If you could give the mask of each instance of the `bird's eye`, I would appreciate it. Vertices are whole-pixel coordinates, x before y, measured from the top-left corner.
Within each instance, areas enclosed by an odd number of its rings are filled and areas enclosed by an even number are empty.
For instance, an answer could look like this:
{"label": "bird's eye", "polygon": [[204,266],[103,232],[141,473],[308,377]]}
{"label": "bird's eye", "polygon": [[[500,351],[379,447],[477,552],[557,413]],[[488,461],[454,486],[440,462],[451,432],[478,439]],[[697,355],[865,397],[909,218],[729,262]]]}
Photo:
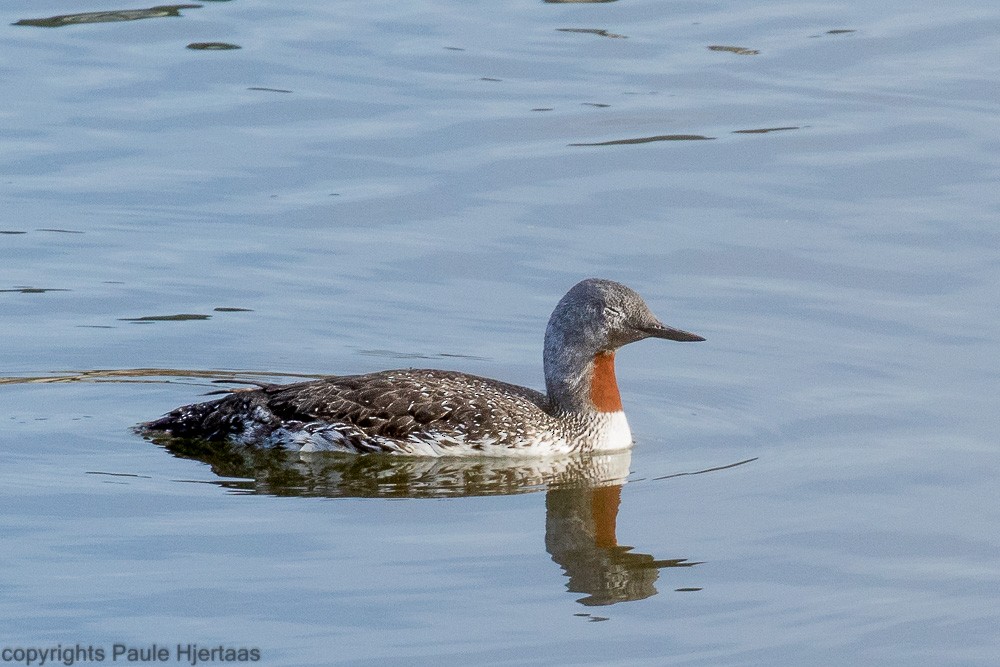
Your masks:
{"label": "bird's eye", "polygon": [[607,306],[605,309],[605,317],[612,319],[623,319],[623,313],[618,309],[613,307]]}

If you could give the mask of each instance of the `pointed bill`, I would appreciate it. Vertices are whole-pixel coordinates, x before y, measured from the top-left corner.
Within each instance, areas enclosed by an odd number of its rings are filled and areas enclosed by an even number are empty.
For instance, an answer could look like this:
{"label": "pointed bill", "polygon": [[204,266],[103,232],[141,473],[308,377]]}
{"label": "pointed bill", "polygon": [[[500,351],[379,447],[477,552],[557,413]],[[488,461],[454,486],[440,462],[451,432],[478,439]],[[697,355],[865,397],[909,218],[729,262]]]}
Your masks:
{"label": "pointed bill", "polygon": [[696,334],[668,326],[658,322],[654,324],[640,327],[639,330],[651,337],[684,342],[695,342],[704,341],[705,338]]}

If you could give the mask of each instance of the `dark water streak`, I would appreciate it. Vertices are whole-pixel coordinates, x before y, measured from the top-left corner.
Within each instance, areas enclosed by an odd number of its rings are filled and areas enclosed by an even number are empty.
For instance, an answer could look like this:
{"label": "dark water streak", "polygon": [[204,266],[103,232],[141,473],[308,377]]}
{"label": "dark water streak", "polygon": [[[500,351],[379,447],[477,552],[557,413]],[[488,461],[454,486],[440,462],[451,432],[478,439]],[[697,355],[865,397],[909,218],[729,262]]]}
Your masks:
{"label": "dark water streak", "polygon": [[50,28],[93,23],[120,22],[152,18],[177,17],[181,15],[179,10],[186,9],[201,8],[203,5],[193,4],[157,6],[144,9],[113,10],[62,15],[36,19],[22,19],[11,25],[18,25]]}

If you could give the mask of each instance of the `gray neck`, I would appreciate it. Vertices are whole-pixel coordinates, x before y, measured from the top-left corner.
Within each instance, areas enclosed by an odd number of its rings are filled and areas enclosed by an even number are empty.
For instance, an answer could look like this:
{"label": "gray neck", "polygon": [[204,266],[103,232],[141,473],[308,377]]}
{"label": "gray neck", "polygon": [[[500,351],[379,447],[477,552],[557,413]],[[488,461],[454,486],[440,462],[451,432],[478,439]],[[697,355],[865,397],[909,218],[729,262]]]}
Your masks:
{"label": "gray neck", "polygon": [[566,328],[559,326],[559,322],[550,321],[546,330],[543,354],[547,395],[554,412],[594,412],[595,409],[590,398],[590,386],[594,370],[593,354],[586,345],[581,345],[581,341],[572,339],[580,336],[566,336]]}

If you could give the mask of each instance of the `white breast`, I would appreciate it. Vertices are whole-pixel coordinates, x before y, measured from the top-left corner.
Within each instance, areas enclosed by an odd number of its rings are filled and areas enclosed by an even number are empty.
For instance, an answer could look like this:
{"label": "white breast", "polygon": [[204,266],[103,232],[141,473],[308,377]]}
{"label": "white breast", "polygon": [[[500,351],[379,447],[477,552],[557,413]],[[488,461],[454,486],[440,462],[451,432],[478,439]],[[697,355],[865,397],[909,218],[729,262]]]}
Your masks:
{"label": "white breast", "polygon": [[624,411],[598,413],[596,428],[593,438],[593,451],[610,451],[628,448],[633,444],[632,435]]}

